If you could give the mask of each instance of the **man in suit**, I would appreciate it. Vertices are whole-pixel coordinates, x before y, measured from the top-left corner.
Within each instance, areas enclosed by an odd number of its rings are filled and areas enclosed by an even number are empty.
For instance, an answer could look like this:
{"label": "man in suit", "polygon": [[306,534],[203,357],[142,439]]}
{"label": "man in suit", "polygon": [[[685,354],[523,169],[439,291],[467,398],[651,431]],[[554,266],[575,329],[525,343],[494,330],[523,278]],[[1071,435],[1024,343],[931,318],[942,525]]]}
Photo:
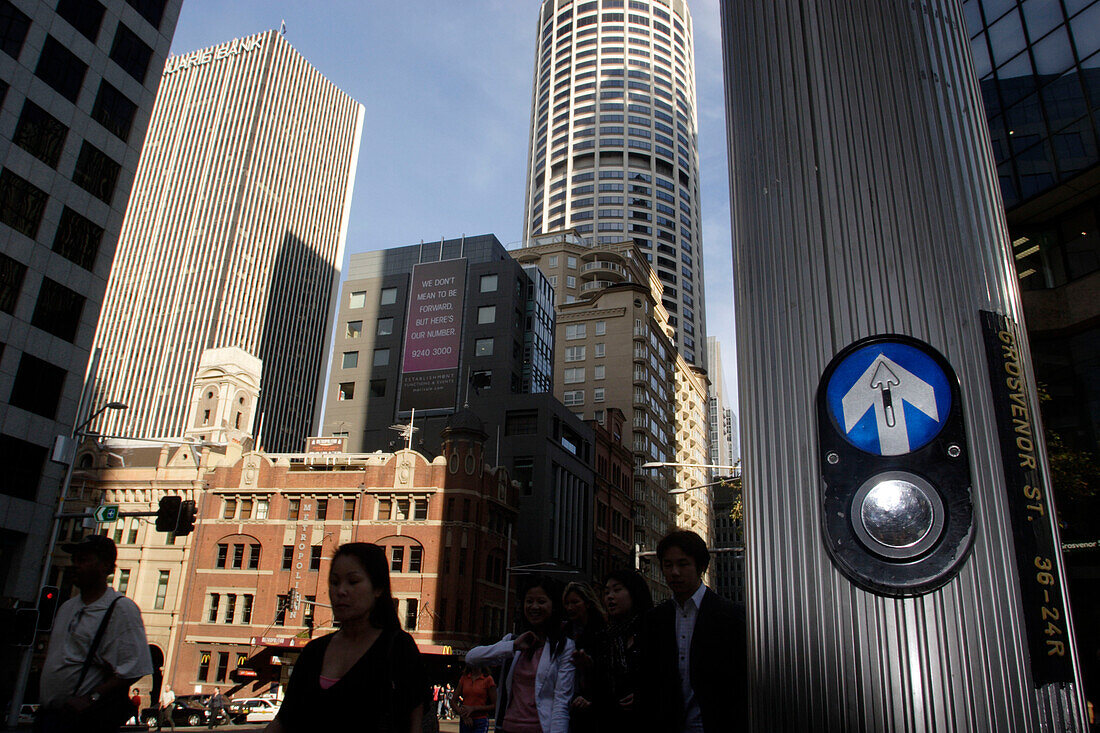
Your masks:
{"label": "man in suit", "polygon": [[736,733],[747,729],[747,713],[746,628],[744,610],[713,592],[702,583],[702,576],[709,565],[710,555],[703,539],[695,532],[677,529],[662,539],[655,550],[663,575],[673,597],[653,609],[645,618],[641,704],[652,733]]}

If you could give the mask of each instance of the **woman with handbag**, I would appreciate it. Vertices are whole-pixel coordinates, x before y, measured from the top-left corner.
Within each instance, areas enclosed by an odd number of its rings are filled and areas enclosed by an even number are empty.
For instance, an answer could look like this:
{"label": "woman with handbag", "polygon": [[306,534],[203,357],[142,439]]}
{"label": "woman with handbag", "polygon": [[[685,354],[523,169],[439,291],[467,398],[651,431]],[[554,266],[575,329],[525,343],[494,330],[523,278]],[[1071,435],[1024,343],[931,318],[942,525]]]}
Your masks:
{"label": "woman with handbag", "polygon": [[383,548],[369,543],[348,543],[337,549],[331,565],[328,586],[334,621],[340,626],[336,633],[316,638],[305,647],[294,668],[278,716],[266,727],[266,733],[286,733],[353,730],[365,732],[421,733],[424,703],[429,689],[419,652],[412,637],[401,629],[391,594],[388,566]]}
{"label": "woman with handbag", "polygon": [[569,708],[573,695],[574,669],[573,661],[574,643],[562,632],[561,585],[549,578],[535,578],[527,583],[523,593],[523,619],[519,626],[522,632],[517,636],[509,634],[496,644],[472,648],[466,655],[466,664],[474,666],[501,663],[505,664],[497,699],[497,731],[504,733],[569,733]]}

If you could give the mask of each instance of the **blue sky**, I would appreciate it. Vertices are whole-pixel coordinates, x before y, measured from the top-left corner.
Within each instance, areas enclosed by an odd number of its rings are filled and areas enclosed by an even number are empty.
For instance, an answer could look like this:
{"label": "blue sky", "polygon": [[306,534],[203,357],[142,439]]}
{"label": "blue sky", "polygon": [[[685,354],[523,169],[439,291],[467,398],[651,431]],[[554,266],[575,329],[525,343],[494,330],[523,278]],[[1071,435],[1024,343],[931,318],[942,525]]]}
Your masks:
{"label": "blue sky", "polygon": [[[176,55],[286,24],[286,39],[329,79],[367,108],[347,240],[348,254],[448,237],[491,233],[511,249],[521,239],[535,36],[540,0],[325,0],[185,0],[171,50]],[[694,18],[699,114],[703,232],[708,330],[722,342],[728,399],[735,403],[729,200],[720,50],[718,0],[688,0]]]}

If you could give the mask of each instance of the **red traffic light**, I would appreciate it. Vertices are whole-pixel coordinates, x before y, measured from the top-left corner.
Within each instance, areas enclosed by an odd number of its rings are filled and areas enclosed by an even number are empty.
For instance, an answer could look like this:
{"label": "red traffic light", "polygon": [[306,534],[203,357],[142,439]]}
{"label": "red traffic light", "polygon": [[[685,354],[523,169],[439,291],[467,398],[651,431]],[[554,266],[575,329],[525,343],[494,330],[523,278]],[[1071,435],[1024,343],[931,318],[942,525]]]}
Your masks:
{"label": "red traffic light", "polygon": [[55,586],[46,586],[41,589],[37,606],[38,615],[37,624],[38,631],[49,631],[52,627],[53,620],[58,607],[59,597],[59,589]]}

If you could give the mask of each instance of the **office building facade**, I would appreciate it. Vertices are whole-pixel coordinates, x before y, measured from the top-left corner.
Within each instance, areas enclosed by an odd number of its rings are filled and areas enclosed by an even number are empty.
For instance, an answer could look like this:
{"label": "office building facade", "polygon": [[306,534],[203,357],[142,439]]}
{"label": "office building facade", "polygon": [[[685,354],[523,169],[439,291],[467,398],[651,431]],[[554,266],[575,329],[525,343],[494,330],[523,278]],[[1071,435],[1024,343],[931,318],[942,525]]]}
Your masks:
{"label": "office building facade", "polygon": [[652,265],[661,281],[661,295],[679,350],[690,363],[704,365],[706,329],[697,142],[697,121],[692,17],[684,0],[573,2],[569,0],[544,0],[539,16],[524,219],[524,239],[570,227],[595,244],[632,240]]}
{"label": "office building facade", "polygon": [[256,409],[256,444],[272,451],[296,450],[306,436],[317,433],[332,307],[339,281],[364,108],[320,74],[274,30],[168,59],[127,213],[96,341],[104,353],[96,394],[128,403],[129,409],[102,421],[103,432],[141,437],[182,435],[190,397],[190,384],[203,350],[235,346],[261,359],[264,379]]}
{"label": "office building facade", "polygon": [[[716,465],[734,465],[736,460],[734,449],[733,418],[728,402],[723,370],[721,344],[716,337],[710,336],[707,340],[707,372],[709,381],[708,400],[709,404],[708,421],[710,444],[710,463]],[[715,469],[715,475],[727,475],[729,470]]]}
{"label": "office building facade", "polygon": [[79,409],[93,338],[141,148],[160,81],[159,70],[170,48],[182,0],[62,0],[58,2],[0,0],[0,451],[6,460],[5,479],[0,484],[0,598],[33,600],[66,466],[50,460],[55,438],[67,435],[101,403]]}

